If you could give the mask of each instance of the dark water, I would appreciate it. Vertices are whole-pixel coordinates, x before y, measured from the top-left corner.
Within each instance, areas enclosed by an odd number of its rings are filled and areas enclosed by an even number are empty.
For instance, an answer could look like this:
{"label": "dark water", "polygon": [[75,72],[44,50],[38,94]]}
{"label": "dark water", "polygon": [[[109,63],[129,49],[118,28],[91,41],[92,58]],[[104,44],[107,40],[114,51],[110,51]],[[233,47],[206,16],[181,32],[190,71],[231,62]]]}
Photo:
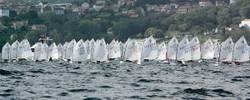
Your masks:
{"label": "dark water", "polygon": [[141,65],[137,65],[133,63],[124,63],[114,62],[106,64],[71,64],[55,62],[20,62],[18,63],[0,63],[0,99],[17,99],[52,100],[56,99],[63,100],[119,100],[133,100],[148,99],[153,100],[180,99],[196,99],[194,100],[201,99],[247,99],[250,95],[250,64],[240,65],[242,66],[230,65],[226,65],[214,66],[213,63],[191,64],[187,66],[172,66],[157,62],[146,62]]}

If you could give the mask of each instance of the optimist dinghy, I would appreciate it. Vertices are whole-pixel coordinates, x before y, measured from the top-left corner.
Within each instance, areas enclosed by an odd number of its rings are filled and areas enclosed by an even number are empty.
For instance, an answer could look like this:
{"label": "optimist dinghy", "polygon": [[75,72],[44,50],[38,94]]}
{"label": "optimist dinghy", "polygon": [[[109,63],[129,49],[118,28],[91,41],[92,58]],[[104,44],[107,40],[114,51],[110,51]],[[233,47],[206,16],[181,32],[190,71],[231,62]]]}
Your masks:
{"label": "optimist dinghy", "polygon": [[242,36],[235,44],[233,54],[233,59],[236,64],[238,63],[238,64],[242,62],[246,62],[249,61],[249,51],[248,53],[249,47],[246,40],[244,36]]}

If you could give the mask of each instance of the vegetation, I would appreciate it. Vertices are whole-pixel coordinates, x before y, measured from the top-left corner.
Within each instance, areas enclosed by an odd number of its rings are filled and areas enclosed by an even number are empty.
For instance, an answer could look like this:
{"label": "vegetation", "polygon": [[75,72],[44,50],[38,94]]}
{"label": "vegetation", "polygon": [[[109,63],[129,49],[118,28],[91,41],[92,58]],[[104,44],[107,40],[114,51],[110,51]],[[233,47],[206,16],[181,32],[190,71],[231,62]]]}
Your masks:
{"label": "vegetation", "polygon": [[[203,33],[218,28],[220,31],[216,34],[211,34],[206,37],[220,37],[224,39],[228,36],[232,36],[234,39],[238,39],[240,35],[244,35],[248,38],[250,38],[250,33],[248,29],[240,29],[229,31],[223,30],[227,27],[237,27],[241,20],[246,18],[250,18],[250,0],[242,0],[231,6],[210,7],[202,8],[196,10],[196,11],[185,14],[160,15],[156,16],[141,16],[137,18],[131,18],[121,15],[116,15],[111,11],[105,11],[99,12],[91,11],[81,16],[73,16],[69,15],[65,16],[61,15],[56,15],[50,12],[39,14],[34,11],[30,11],[24,14],[17,15],[13,11],[10,17],[4,17],[0,19],[0,47],[2,47],[7,41],[12,42],[15,40],[20,40],[24,38],[29,38],[31,43],[36,42],[39,37],[41,33],[47,33],[55,42],[59,42],[68,41],[74,38],[77,39],[104,38],[110,41],[113,38],[125,41],[128,37],[139,38],[143,38],[152,35],[158,38],[163,38],[166,36],[181,35],[186,34],[193,35],[197,35],[200,37],[205,37]],[[29,26],[36,24],[44,24],[48,27],[47,30],[39,31],[32,31]],[[15,29],[11,26],[14,21],[28,21],[28,25],[18,29]],[[157,1],[163,1],[168,3],[168,0],[156,0],[152,4],[157,4]],[[182,0],[169,0],[171,2],[175,1],[177,2]],[[145,0],[140,0],[138,1],[142,2]]]}

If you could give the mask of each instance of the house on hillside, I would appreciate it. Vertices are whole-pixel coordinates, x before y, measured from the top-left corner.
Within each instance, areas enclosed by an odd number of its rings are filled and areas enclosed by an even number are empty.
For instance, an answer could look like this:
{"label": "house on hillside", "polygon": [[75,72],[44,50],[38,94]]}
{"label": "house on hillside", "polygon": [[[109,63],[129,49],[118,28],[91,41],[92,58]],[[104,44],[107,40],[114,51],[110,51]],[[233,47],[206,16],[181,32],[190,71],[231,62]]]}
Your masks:
{"label": "house on hillside", "polygon": [[188,13],[194,10],[194,7],[190,4],[186,4],[182,5],[179,5],[177,9],[176,13]]}
{"label": "house on hillside", "polygon": [[209,0],[200,0],[199,2],[199,6],[202,7],[208,7],[213,6],[212,2]]}
{"label": "house on hillside", "polygon": [[47,30],[47,26],[42,24],[36,24],[38,25],[33,25],[31,26],[31,30],[36,31],[46,31]]}
{"label": "house on hillside", "polygon": [[3,16],[9,17],[10,13],[10,10],[7,8],[0,8],[0,17],[5,17]]}
{"label": "house on hillside", "polygon": [[243,19],[239,25],[240,29],[242,27],[250,28],[250,19],[244,19],[244,21]]}

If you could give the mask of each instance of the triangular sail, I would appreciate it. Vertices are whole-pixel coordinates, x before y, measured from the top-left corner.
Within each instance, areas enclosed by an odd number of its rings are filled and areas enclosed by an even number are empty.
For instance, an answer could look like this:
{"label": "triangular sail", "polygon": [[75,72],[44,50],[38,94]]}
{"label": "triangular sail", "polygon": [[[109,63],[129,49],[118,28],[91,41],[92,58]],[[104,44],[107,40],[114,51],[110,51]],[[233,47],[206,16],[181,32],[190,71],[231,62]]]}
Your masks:
{"label": "triangular sail", "polygon": [[167,58],[170,60],[176,60],[177,56],[177,55],[178,41],[176,37],[175,36],[168,42],[167,51]]}
{"label": "triangular sail", "polygon": [[213,46],[214,46],[214,58],[218,59],[219,58],[220,48],[221,46],[219,42],[215,42]]}
{"label": "triangular sail", "polygon": [[145,39],[144,43],[143,44],[142,54],[140,55],[142,55],[142,59],[153,60],[157,58],[158,56],[158,51],[156,43],[156,41],[152,36],[150,37]]}
{"label": "triangular sail", "polygon": [[57,47],[58,47],[58,57],[60,60],[63,59],[63,45],[59,43]]}
{"label": "triangular sail", "polygon": [[249,51],[248,53],[249,48],[246,40],[244,36],[243,36],[235,43],[233,55],[233,60],[236,62],[244,62],[249,61]]}
{"label": "triangular sail", "polygon": [[10,60],[11,58],[11,54],[10,56],[11,52],[11,46],[8,42],[3,46],[2,51],[2,59],[6,60]]}
{"label": "triangular sail", "polygon": [[220,59],[218,59],[222,62],[232,62],[233,58],[233,53],[234,45],[233,41],[231,37],[228,38],[228,39],[223,42],[222,41],[220,52]]}
{"label": "triangular sail", "polygon": [[26,39],[22,41],[21,41],[18,48],[18,59],[27,59],[25,60],[29,59],[32,59],[33,57],[33,53],[32,53],[30,45],[28,40]]}
{"label": "triangular sail", "polygon": [[59,59],[59,55],[58,46],[54,43],[52,43],[49,48],[49,58],[53,60],[58,60]]}
{"label": "triangular sail", "polygon": [[68,60],[72,60],[73,58],[73,50],[76,44],[76,40],[72,39],[74,40],[70,41],[70,42],[67,46],[66,53],[66,57],[64,57]]}
{"label": "triangular sail", "polygon": [[109,59],[116,59],[121,57],[121,52],[122,54],[120,45],[118,41],[112,40],[110,44],[108,46],[108,53],[109,51],[108,55]]}
{"label": "triangular sail", "polygon": [[158,49],[158,55],[157,60],[162,60],[160,61],[165,60],[166,60],[167,47],[166,46],[165,42],[162,42],[158,47],[159,51]]}
{"label": "triangular sail", "polygon": [[108,61],[108,49],[106,44],[104,40],[105,39],[100,39],[102,40],[98,40],[95,42],[94,49],[93,58],[94,62],[96,61],[105,62],[103,61]]}
{"label": "triangular sail", "polygon": [[124,56],[125,60],[132,61],[136,61],[141,60],[141,53],[142,49],[141,51],[142,47],[142,43],[141,45],[138,41],[134,40],[129,40],[127,44],[126,43],[126,48]]}
{"label": "triangular sail", "polygon": [[201,54],[202,59],[213,59],[214,57],[214,45],[211,39],[210,38],[204,43],[203,44],[201,47],[201,52],[202,56]]}
{"label": "triangular sail", "polygon": [[12,59],[16,60],[18,57],[18,53],[19,41],[15,41],[11,46],[12,50],[11,48],[11,59]]}
{"label": "triangular sail", "polygon": [[191,48],[189,44],[189,41],[187,37],[184,37],[180,42],[178,46],[177,60],[180,61],[187,61],[191,60]]}
{"label": "triangular sail", "polygon": [[87,48],[84,46],[86,46],[84,42],[82,41],[84,40],[82,40],[78,41],[78,42],[75,46],[73,52],[73,61],[77,62],[81,62],[86,60],[87,58]]}
{"label": "triangular sail", "polygon": [[194,60],[200,60],[201,56],[200,44],[199,41],[198,37],[194,37],[190,42],[191,52],[191,59]]}

